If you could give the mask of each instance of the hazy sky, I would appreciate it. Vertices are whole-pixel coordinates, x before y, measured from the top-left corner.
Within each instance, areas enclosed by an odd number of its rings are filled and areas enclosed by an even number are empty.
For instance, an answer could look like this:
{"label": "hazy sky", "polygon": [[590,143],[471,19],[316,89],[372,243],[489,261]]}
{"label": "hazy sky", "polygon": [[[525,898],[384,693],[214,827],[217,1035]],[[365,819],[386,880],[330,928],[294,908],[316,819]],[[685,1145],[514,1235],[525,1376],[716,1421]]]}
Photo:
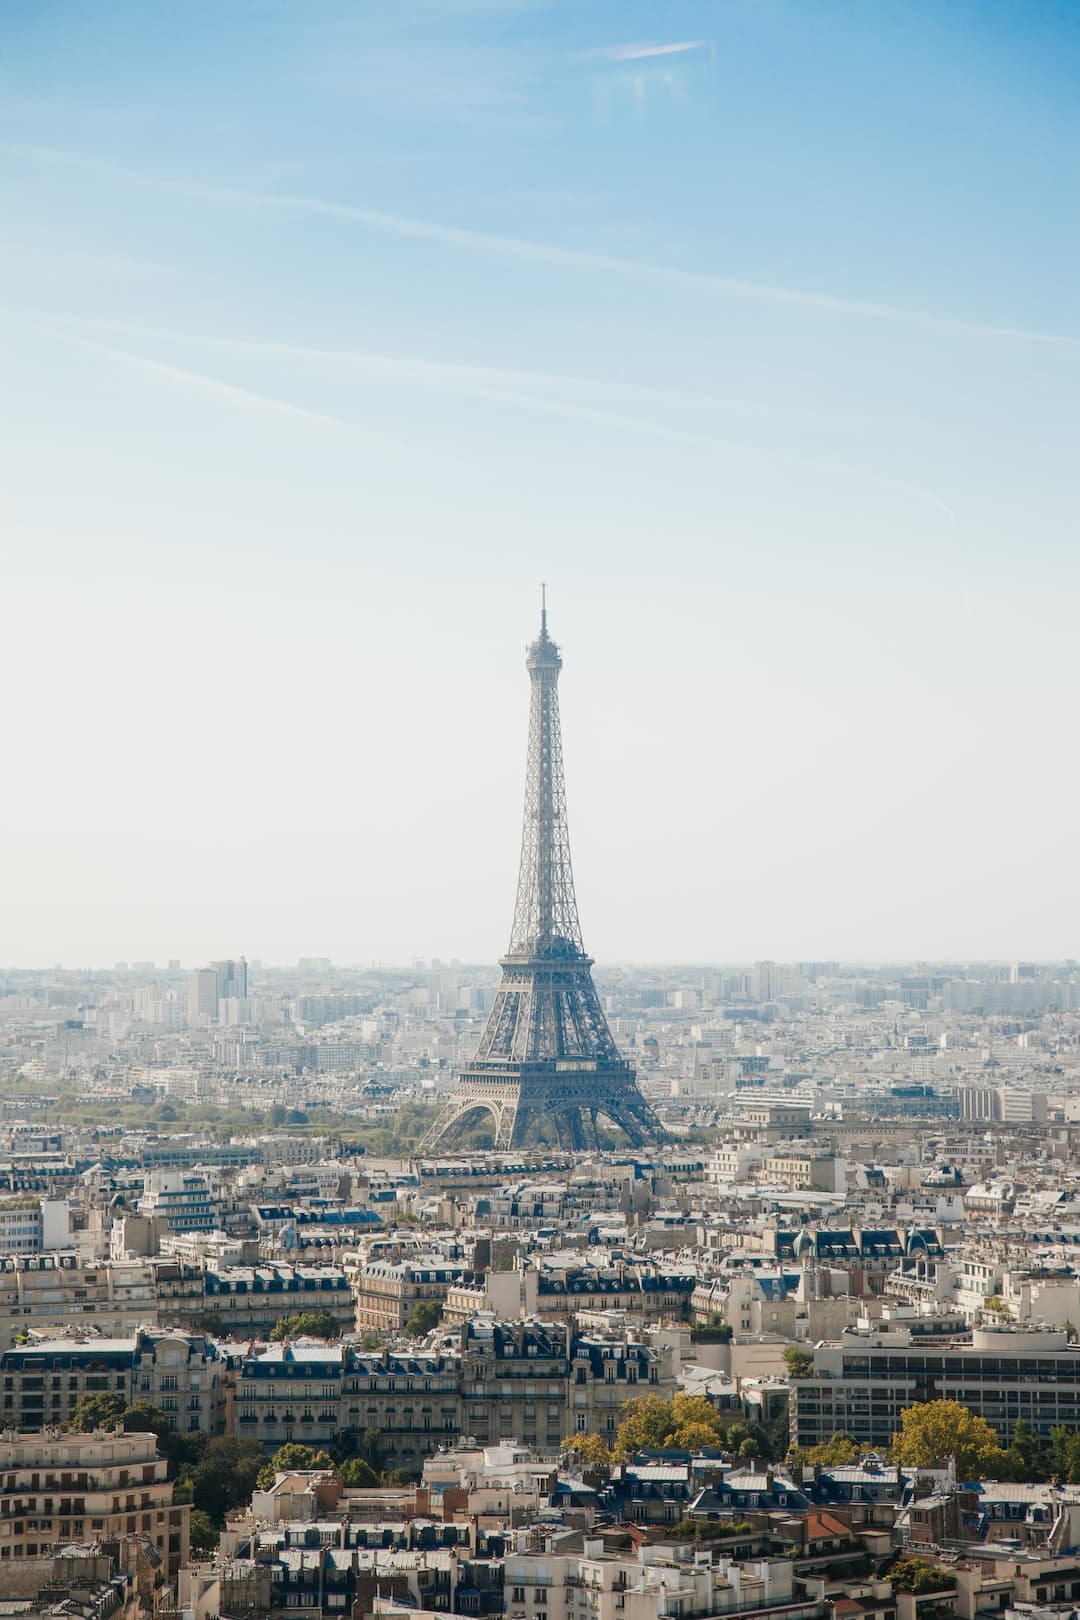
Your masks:
{"label": "hazy sky", "polygon": [[1080,10],[1073,4],[789,0],[281,0],[6,0],[0,13],[0,531],[3,806],[0,816],[0,963],[89,965],[125,958],[495,958],[509,939],[529,697],[523,659],[544,577],[565,662],[561,686],[571,834],[586,945],[602,960],[743,960],[761,956],[1080,955],[1077,730]]}

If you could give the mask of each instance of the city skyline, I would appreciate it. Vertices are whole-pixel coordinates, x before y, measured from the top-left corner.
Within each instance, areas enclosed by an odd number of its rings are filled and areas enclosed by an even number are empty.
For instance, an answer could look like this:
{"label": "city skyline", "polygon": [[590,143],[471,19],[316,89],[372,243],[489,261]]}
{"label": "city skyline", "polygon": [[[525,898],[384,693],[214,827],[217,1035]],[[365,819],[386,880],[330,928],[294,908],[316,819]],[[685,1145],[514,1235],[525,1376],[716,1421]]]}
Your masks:
{"label": "city skyline", "polygon": [[8,618],[0,661],[8,703],[0,962],[209,959],[239,948],[264,959],[496,958],[516,862],[523,697],[513,677],[540,578],[551,579],[571,695],[565,742],[581,900],[598,961],[1053,959],[1075,953],[1080,878],[1073,848],[1076,547],[1077,211],[1079,21],[1051,0],[1025,8],[669,4],[589,8],[532,0],[416,0],[391,8],[145,8],[8,6],[0,100],[0,416],[10,457],[0,502]]}

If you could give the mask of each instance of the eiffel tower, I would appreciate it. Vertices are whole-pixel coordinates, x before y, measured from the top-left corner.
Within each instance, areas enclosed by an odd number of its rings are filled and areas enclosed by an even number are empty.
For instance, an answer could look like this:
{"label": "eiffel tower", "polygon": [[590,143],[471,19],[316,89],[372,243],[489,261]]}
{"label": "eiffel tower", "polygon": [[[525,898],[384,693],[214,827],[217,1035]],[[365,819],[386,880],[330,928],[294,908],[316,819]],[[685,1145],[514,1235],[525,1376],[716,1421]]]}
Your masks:
{"label": "eiffel tower", "polygon": [[532,682],[522,850],[512,933],[499,987],[473,1063],[460,1071],[457,1084],[419,1148],[429,1153],[459,1137],[486,1113],[494,1120],[494,1147],[504,1149],[544,1144],[582,1150],[598,1146],[597,1123],[603,1117],[622,1131],[632,1146],[664,1140],[664,1133],[637,1086],[633,1069],[620,1055],[601,1008],[581,938],[568,838],[557,683],[563,660],[548,634],[545,590],[539,636],[527,650],[526,665]]}

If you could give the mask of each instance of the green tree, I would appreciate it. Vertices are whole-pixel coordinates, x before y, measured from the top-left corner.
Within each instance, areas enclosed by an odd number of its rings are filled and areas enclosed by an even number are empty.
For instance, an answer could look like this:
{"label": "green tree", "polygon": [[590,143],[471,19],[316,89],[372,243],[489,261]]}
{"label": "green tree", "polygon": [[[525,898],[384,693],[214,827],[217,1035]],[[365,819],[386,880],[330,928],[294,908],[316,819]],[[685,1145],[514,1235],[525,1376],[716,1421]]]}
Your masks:
{"label": "green tree", "polygon": [[373,1427],[365,1429],[357,1447],[357,1454],[377,1473],[381,1473],[384,1463],[384,1456],[381,1430]]}
{"label": "green tree", "polygon": [[812,1350],[807,1350],[795,1344],[786,1346],[783,1356],[789,1378],[795,1380],[807,1378],[813,1375],[814,1367],[814,1358]]}
{"label": "green tree", "polygon": [[355,1457],[344,1462],[336,1469],[345,1487],[350,1488],[373,1488],[379,1485],[379,1476],[366,1460],[361,1457]]}
{"label": "green tree", "polygon": [[329,1311],[319,1311],[294,1313],[281,1318],[274,1324],[269,1336],[274,1341],[304,1337],[335,1339],[340,1336],[341,1326]]}
{"label": "green tree", "polygon": [[229,1436],[218,1436],[208,1441],[197,1461],[184,1464],[179,1471],[178,1484],[189,1492],[194,1507],[204,1511],[216,1527],[223,1526],[226,1514],[234,1509],[247,1507],[266,1456],[258,1442],[237,1440]]}
{"label": "green tree", "polygon": [[204,1510],[195,1508],[190,1513],[190,1546],[193,1554],[212,1552],[217,1546],[220,1539],[220,1533]]}
{"label": "green tree", "polygon": [[[670,1448],[700,1450],[703,1446],[724,1444],[726,1436],[720,1415],[706,1397],[677,1393],[670,1402],[657,1395],[637,1397],[623,1405],[623,1418],[617,1430],[614,1451],[616,1457],[623,1458],[639,1450]],[[739,1440],[757,1437],[747,1428]]]}
{"label": "green tree", "polygon": [[901,1432],[894,1437],[893,1451],[894,1459],[903,1465],[924,1468],[941,1468],[950,1457],[954,1459],[957,1475],[962,1479],[1000,1475],[1004,1455],[996,1433],[986,1421],[958,1401],[938,1400],[912,1406],[901,1412]]}
{"label": "green tree", "polygon": [[91,1432],[97,1429],[113,1429],[122,1418],[126,1403],[118,1393],[84,1393],[77,1399],[70,1422],[70,1428],[77,1432]]}
{"label": "green tree", "polygon": [[423,1337],[437,1325],[443,1315],[443,1305],[441,1301],[434,1299],[416,1301],[405,1323],[405,1332],[412,1337]]}
{"label": "green tree", "polygon": [[326,1470],[333,1470],[335,1466],[333,1460],[326,1451],[295,1442],[288,1442],[277,1450],[270,1461],[260,1471],[258,1477],[258,1488],[265,1490],[273,1488],[276,1472]]}
{"label": "green tree", "polygon": [[859,1449],[854,1440],[844,1431],[835,1431],[829,1440],[808,1448],[798,1448],[794,1454],[794,1460],[799,1463],[827,1467],[841,1466],[854,1460],[859,1454]]}
{"label": "green tree", "polygon": [[[722,1437],[722,1442],[727,1448],[744,1456],[771,1458],[772,1454],[769,1442],[768,1431],[761,1425],[755,1422],[741,1421],[732,1425]],[[752,1450],[744,1449],[749,1441]],[[715,1438],[711,1443],[716,1444]]]}
{"label": "green tree", "polygon": [[124,1409],[121,1416],[121,1423],[126,1433],[142,1433],[153,1432],[161,1442],[173,1427],[172,1418],[161,1408],[148,1401],[143,1400],[133,1403]]}
{"label": "green tree", "polygon": [[1041,1481],[1046,1479],[1051,1471],[1049,1461],[1049,1448],[1044,1448],[1038,1435],[1026,1420],[1019,1418],[1014,1425],[1009,1446],[1005,1451],[1002,1468],[1003,1478],[1019,1481]]}
{"label": "green tree", "polygon": [[1068,1483],[1080,1483],[1080,1434],[1060,1426],[1051,1430],[1046,1456],[1047,1473],[1056,1475],[1061,1481]]}
{"label": "green tree", "polygon": [[922,1558],[910,1558],[897,1563],[889,1574],[894,1591],[914,1593],[942,1592],[954,1590],[956,1584],[955,1577],[939,1567]]}
{"label": "green tree", "polygon": [[382,1477],[383,1484],[389,1487],[406,1487],[415,1483],[414,1476],[407,1469],[399,1467],[386,1472]]}

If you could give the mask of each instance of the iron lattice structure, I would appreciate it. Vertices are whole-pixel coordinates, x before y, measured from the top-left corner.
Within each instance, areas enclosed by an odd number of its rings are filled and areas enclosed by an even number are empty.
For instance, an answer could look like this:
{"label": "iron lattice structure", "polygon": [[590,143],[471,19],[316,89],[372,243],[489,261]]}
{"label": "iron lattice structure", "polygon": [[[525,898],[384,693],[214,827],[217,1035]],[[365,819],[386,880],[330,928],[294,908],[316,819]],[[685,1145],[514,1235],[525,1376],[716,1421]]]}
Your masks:
{"label": "iron lattice structure", "polygon": [[545,604],[539,637],[528,649],[526,662],[531,682],[530,721],[521,858],[511,939],[507,955],[501,960],[502,978],[473,1063],[463,1070],[440,1115],[420,1145],[422,1153],[450,1143],[486,1113],[494,1119],[496,1149],[545,1144],[583,1150],[598,1145],[597,1121],[607,1118],[635,1145],[663,1140],[663,1132],[637,1086],[633,1068],[620,1056],[600,1005],[591,974],[592,960],[584,952],[575,895],[567,826],[558,691],[561,656],[548,634]]}

